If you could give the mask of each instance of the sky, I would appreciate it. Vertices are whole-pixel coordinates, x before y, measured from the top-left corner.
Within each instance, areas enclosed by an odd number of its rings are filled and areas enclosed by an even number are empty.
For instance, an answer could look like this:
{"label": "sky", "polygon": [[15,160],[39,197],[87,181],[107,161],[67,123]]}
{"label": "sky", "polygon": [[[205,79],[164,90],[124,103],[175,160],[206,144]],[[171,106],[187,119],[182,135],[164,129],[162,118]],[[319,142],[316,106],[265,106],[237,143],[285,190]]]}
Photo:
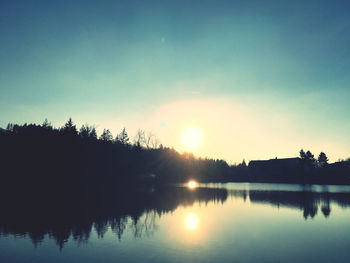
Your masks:
{"label": "sky", "polygon": [[99,133],[106,127],[116,136],[124,126],[131,137],[140,129],[153,132],[164,146],[173,147],[180,152],[189,150],[181,144],[181,134],[189,126],[199,127],[203,135],[203,143],[193,152],[197,156],[224,159],[231,163],[260,159],[296,157],[301,149],[310,150],[317,156],[321,150],[327,153],[331,161],[350,157],[350,1],[205,1],[116,1],[0,1],[0,127],[6,128],[7,123],[42,123],[46,117],[55,127],[60,127],[71,117],[78,127],[86,123],[96,126]]}

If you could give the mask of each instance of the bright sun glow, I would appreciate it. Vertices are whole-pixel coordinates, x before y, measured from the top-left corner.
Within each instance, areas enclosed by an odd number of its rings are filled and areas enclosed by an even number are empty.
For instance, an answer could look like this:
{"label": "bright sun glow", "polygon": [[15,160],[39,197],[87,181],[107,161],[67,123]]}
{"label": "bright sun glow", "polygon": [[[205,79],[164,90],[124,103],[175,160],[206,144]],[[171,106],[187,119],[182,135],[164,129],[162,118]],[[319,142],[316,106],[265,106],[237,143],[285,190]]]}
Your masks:
{"label": "bright sun glow", "polygon": [[192,180],[193,181],[189,181],[188,183],[188,187],[191,189],[193,189],[197,187],[197,182]]}
{"label": "bright sun glow", "polygon": [[192,127],[188,127],[182,134],[182,142],[185,147],[189,149],[194,149],[198,147],[201,143],[203,136],[202,137],[202,133],[198,128]]}
{"label": "bright sun glow", "polygon": [[198,224],[198,217],[194,214],[190,213],[192,214],[188,214],[185,219],[186,227],[191,230],[193,230],[197,228]]}

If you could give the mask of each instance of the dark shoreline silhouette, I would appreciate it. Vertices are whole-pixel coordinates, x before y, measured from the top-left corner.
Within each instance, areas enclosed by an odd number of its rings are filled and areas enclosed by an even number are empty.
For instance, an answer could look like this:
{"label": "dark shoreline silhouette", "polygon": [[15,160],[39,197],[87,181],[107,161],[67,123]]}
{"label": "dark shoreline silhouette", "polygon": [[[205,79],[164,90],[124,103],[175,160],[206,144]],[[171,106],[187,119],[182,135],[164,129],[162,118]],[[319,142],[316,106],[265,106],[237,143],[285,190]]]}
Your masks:
{"label": "dark shoreline silhouette", "polygon": [[106,129],[98,139],[94,126],[84,125],[78,130],[70,118],[62,128],[54,128],[47,120],[41,125],[31,124],[17,125],[9,124],[6,130],[0,129],[0,159],[2,190],[27,188],[33,192],[49,189],[48,193],[64,190],[68,191],[87,191],[91,188],[105,189],[111,186],[111,190],[118,185],[153,184],[179,183],[194,179],[200,182],[257,182],[280,183],[317,184],[350,184],[350,160],[329,164],[327,156],[322,152],[317,161],[311,153],[300,150],[300,158],[274,159],[263,161],[251,161],[247,166],[245,161],[237,165],[229,165],[223,160],[195,158],[191,153],[180,154],[174,150],[158,144],[157,139],[152,135],[139,130],[132,143],[125,129],[114,139],[110,131]]}

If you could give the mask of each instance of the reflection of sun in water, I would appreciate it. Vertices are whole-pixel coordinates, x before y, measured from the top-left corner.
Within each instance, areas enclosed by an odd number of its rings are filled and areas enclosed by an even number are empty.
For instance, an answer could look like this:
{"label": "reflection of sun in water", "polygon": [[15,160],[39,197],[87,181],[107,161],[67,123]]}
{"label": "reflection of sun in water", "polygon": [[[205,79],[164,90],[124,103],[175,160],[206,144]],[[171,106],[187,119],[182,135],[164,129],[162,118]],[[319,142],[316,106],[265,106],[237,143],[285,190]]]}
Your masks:
{"label": "reflection of sun in water", "polygon": [[193,230],[197,228],[198,224],[198,218],[195,214],[191,213],[192,214],[188,214],[185,219],[186,227],[191,230]]}
{"label": "reflection of sun in water", "polygon": [[193,127],[189,127],[182,133],[182,137],[181,137],[183,145],[187,148],[192,150],[198,147],[201,143],[203,137],[202,133],[199,128]]}
{"label": "reflection of sun in water", "polygon": [[197,182],[192,180],[188,182],[188,186],[191,190],[196,188],[197,186]]}

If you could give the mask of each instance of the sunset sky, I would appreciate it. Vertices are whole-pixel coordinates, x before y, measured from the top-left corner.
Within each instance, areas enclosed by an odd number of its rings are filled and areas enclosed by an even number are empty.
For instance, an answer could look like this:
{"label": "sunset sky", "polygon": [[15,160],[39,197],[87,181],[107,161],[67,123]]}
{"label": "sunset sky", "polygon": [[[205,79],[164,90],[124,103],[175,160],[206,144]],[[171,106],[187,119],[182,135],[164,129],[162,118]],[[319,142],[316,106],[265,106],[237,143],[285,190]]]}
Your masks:
{"label": "sunset sky", "polygon": [[324,150],[332,161],[350,156],[350,1],[342,1],[174,1],[1,1],[0,3],[0,127],[6,128],[7,123],[42,123],[46,117],[55,127],[62,126],[70,116],[78,126],[87,123],[96,126],[99,132],[104,128],[109,128],[114,136],[125,126],[131,137],[140,128],[155,133],[163,145],[173,147],[180,152],[187,151],[181,141],[181,133],[191,125],[201,130],[203,139],[199,147],[194,150],[196,156],[222,158],[231,163],[259,159],[297,156],[300,149],[311,150],[315,155]]}

